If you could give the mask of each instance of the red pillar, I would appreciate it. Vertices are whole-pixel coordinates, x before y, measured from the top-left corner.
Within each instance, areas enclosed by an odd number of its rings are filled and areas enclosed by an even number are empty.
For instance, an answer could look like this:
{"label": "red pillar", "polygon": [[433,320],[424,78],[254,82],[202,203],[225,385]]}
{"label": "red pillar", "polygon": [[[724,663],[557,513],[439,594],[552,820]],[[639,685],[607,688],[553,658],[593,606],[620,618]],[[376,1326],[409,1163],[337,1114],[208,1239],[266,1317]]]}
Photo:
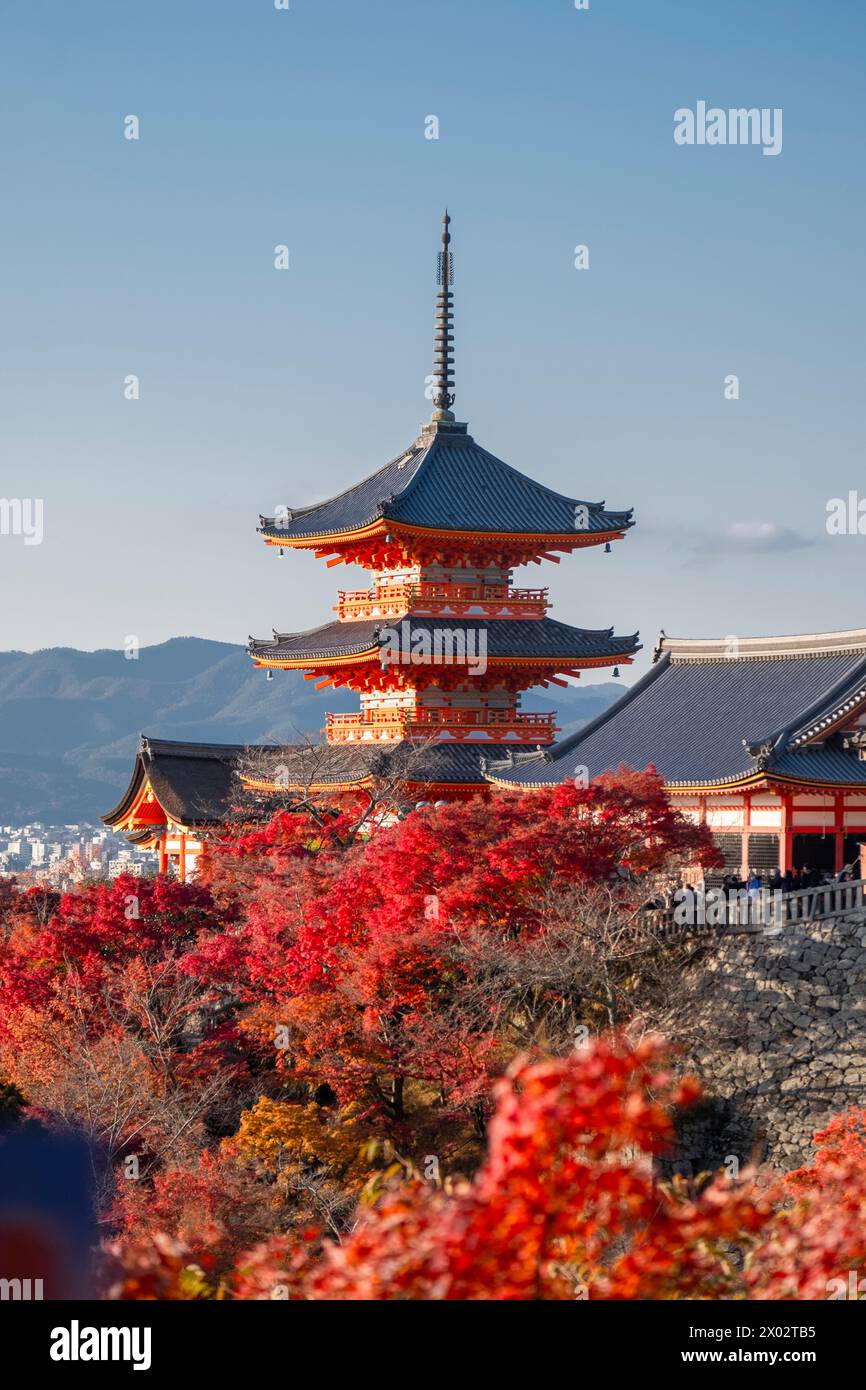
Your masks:
{"label": "red pillar", "polygon": [[834,797],[834,822],[835,844],[835,872],[839,872],[844,867],[844,794],[838,792]]}
{"label": "red pillar", "polygon": [[743,878],[748,878],[750,869],[749,858],[749,835],[751,824],[751,793],[744,792],[743,827],[741,841],[741,874]]}
{"label": "red pillar", "polygon": [[181,833],[179,839],[179,855],[178,876],[181,883],[186,883],[186,839],[185,834]]}
{"label": "red pillar", "polygon": [[781,797],[781,823],[780,846],[780,871],[784,873],[791,870],[793,866],[793,795],[785,793]]}
{"label": "red pillar", "polygon": [[162,875],[166,874],[168,865],[166,843],[166,832],[163,832],[159,842],[159,867],[158,872]]}
{"label": "red pillar", "polygon": [[[698,798],[698,825],[707,829],[707,799],[705,795]],[[701,882],[705,882],[706,869],[701,869],[700,874]]]}

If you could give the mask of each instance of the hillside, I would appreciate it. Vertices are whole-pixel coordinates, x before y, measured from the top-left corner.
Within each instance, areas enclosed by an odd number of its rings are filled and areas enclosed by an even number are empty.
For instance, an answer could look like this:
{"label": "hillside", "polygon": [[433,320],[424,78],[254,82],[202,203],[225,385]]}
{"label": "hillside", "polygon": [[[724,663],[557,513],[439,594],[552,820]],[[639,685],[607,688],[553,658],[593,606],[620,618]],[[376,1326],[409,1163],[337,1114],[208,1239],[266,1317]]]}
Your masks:
{"label": "hillside", "polygon": [[[0,652],[0,823],[39,820],[49,823],[92,821],[115,803],[127,780],[140,731],[166,738],[216,742],[294,741],[319,735],[326,710],[345,711],[357,708],[357,697],[347,690],[317,693],[299,672],[279,672],[268,682],[263,671],[252,668],[242,646],[188,637],[141,649],[138,660],[127,660],[120,651],[56,648],[32,653]],[[524,701],[537,709],[557,709],[565,734],[573,731],[608,705],[625,687],[610,682],[584,687],[532,692]]]}

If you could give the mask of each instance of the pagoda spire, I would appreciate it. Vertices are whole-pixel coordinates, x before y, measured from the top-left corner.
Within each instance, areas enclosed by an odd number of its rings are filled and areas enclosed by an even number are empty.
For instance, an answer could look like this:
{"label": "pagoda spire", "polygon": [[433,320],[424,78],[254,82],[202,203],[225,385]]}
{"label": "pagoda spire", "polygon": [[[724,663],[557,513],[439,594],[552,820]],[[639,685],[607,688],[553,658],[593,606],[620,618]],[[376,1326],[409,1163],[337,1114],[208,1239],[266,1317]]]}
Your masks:
{"label": "pagoda spire", "polygon": [[450,409],[455,399],[453,365],[453,257],[449,248],[451,239],[449,228],[451,219],[446,208],[442,219],[441,248],[437,258],[437,283],[438,287],[435,318],[433,371],[432,376],[434,410],[431,417],[432,421],[453,421],[455,417]]}

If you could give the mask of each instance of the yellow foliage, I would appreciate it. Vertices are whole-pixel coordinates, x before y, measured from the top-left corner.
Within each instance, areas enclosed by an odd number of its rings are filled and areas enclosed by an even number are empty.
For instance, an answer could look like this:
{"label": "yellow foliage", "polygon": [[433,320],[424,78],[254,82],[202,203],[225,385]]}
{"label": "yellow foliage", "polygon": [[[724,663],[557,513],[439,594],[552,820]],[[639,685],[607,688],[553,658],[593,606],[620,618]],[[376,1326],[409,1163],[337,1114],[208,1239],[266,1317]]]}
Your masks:
{"label": "yellow foliage", "polygon": [[311,1103],[305,1104],[276,1101],[262,1096],[254,1107],[241,1115],[236,1142],[242,1153],[257,1159],[269,1168],[277,1170],[290,1164],[313,1161],[326,1166],[336,1175],[361,1183],[370,1172],[370,1161],[367,1153],[370,1128],[351,1107],[341,1111]]}

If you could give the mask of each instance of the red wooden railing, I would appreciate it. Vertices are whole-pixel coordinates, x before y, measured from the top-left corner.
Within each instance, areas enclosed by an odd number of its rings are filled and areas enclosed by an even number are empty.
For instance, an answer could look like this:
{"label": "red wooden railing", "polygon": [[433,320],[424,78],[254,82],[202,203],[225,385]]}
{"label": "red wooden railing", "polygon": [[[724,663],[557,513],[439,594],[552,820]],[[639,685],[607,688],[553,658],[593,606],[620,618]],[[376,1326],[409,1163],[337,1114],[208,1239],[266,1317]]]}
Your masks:
{"label": "red wooden railing", "polygon": [[434,708],[427,710],[382,709],[353,714],[328,714],[326,729],[329,740],[335,742],[431,737],[445,732],[458,739],[470,737],[474,733],[488,732],[492,735],[501,737],[507,733],[517,734],[527,742],[551,742],[557,731],[554,714],[507,710]]}
{"label": "red wooden railing", "polygon": [[409,612],[436,613],[446,609],[456,614],[464,613],[468,607],[479,606],[483,609],[482,615],[495,616],[498,610],[506,606],[512,616],[543,616],[549,606],[547,589],[510,589],[505,585],[484,585],[419,583],[415,585],[396,585],[367,590],[339,591],[335,611],[342,620],[356,620],[377,616],[401,616]]}

